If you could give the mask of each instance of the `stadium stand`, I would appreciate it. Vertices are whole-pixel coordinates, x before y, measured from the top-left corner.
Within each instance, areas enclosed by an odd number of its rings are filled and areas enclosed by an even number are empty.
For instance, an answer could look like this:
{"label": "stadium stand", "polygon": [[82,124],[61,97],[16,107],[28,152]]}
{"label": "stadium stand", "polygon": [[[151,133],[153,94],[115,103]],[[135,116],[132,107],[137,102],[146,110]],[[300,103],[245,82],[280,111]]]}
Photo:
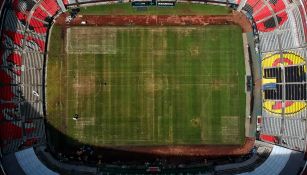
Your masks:
{"label": "stadium stand", "polygon": [[0,172],[2,175],[6,175],[2,162],[0,162]]}
{"label": "stadium stand", "polygon": [[273,147],[269,146],[258,146],[257,149],[256,153],[252,155],[252,157],[247,160],[243,162],[230,164],[223,165],[219,165],[215,167],[215,174],[217,175],[236,174],[253,171],[263,163],[269,156],[272,151]]}
{"label": "stadium stand", "polygon": [[259,36],[260,59],[262,60],[262,73],[263,78],[276,78],[276,89],[263,89],[263,103],[262,122],[260,138],[261,140],[281,145],[282,146],[301,151],[305,151],[306,139],[306,65],[307,52],[306,47],[306,1],[286,1],[278,0],[274,1],[258,0],[248,0],[244,1],[237,1],[238,5],[237,10],[245,13],[255,21]]}
{"label": "stadium stand", "polygon": [[56,175],[59,173],[56,173],[47,168],[37,157],[33,149],[34,148],[28,148],[26,149],[15,153],[15,155],[19,164],[23,170],[25,174],[40,175],[44,174],[45,175]]}
{"label": "stadium stand", "polygon": [[255,175],[260,174],[269,174],[276,175],[280,174],[285,175],[292,174],[296,174],[296,172],[299,172],[304,164],[303,158],[303,154],[289,149],[278,146],[276,146],[262,142],[256,140],[255,146],[255,150],[252,156],[247,160],[242,162],[223,165],[219,165],[215,166],[215,174],[221,175],[232,174],[240,174],[242,175],[251,174]]}
{"label": "stadium stand", "polygon": [[45,142],[45,133],[43,115],[43,100],[44,76],[43,71],[44,67],[47,35],[54,16],[65,10],[65,6],[61,1],[45,0],[38,2],[34,1],[12,0],[12,2],[7,1],[3,13],[5,17],[2,22],[1,39],[1,62],[0,80],[2,84],[1,89],[0,102],[0,107],[1,111],[0,116],[0,128],[3,152],[10,152],[15,151],[23,147],[27,147],[36,144],[40,144]]}
{"label": "stadium stand", "polygon": [[[263,77],[274,77],[277,81],[277,85],[275,90],[263,90],[263,115],[261,135],[260,137],[262,140],[271,142],[273,140],[269,136],[273,138],[274,142],[283,146],[293,149],[304,151],[306,143],[305,141],[306,119],[306,64],[305,60],[306,56],[306,50],[305,45],[306,38],[304,25],[307,22],[303,20],[306,14],[302,14],[300,9],[305,8],[302,6],[303,0],[299,3],[284,1],[274,1],[275,5],[269,2],[260,3],[269,7],[271,13],[259,20],[258,15],[254,14],[260,7],[255,4],[250,4],[248,0],[242,10],[249,10],[249,13],[253,12],[252,14],[256,22],[260,37],[260,44],[263,73]],[[274,27],[268,28],[264,28],[267,21],[262,19],[269,19]],[[262,7],[259,11],[263,12]],[[249,9],[252,7],[252,11]]]}
{"label": "stadium stand", "polygon": [[260,139],[266,141],[267,142],[274,143],[278,143],[278,138],[275,136],[262,134],[260,135]]}
{"label": "stadium stand", "polygon": [[[45,144],[44,105],[44,69],[46,58],[46,48],[49,30],[55,16],[65,11],[66,6],[77,3],[89,3],[93,0],[39,0],[12,0],[10,1],[0,1],[1,7],[1,17],[0,77],[0,126],[1,152],[6,153],[16,152],[21,149],[29,148],[15,154],[15,158],[24,174],[57,174],[46,168],[39,160],[30,146]],[[278,0],[219,0],[223,5],[231,3],[237,7],[237,11],[243,12],[255,22],[259,37],[259,59],[261,60],[263,77],[276,78],[276,90],[263,90],[263,107],[261,124],[260,139],[265,142],[276,144],[267,159],[255,169],[248,166],[245,174],[279,174],[286,167],[292,153],[291,149],[299,151],[306,151],[306,134],[307,96],[306,91],[307,25],[307,0],[294,1]],[[40,96],[34,95],[35,91]]]}
{"label": "stadium stand", "polygon": [[274,175],[274,174],[278,175],[283,169],[287,163],[290,157],[290,155],[292,151],[288,149],[278,146],[273,146],[273,148],[271,152],[269,157],[265,160],[265,162],[258,167],[253,171],[245,173],[241,173],[241,175],[246,175],[250,174],[257,175],[269,174]]}

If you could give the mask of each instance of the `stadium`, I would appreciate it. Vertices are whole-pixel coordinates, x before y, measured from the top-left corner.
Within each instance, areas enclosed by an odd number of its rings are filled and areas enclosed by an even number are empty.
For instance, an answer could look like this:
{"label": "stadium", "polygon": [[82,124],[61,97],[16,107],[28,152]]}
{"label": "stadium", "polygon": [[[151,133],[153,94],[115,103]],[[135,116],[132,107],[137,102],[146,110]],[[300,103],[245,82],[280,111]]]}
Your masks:
{"label": "stadium", "polygon": [[0,0],[0,42],[0,171],[2,175],[111,174],[199,174],[218,175],[235,174],[288,175],[307,174],[307,124],[307,88],[306,83],[307,35],[307,0],[138,0]]}

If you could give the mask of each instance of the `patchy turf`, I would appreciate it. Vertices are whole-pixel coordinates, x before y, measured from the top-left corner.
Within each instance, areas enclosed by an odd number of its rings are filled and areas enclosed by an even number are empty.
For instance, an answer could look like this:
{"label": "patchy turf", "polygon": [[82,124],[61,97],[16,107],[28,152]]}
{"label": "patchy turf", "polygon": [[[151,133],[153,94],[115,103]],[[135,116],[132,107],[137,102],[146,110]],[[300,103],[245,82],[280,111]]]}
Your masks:
{"label": "patchy turf", "polygon": [[[68,43],[64,41],[59,27],[54,28],[50,45],[50,51],[48,65],[48,83],[47,87],[48,123],[68,136],[80,142],[99,146],[130,145],[189,145],[198,144],[241,145],[244,141],[245,102],[244,81],[245,74],[241,28],[234,25],[210,25],[205,27],[150,27],[72,27],[67,33]],[[63,143],[59,137],[51,134],[51,140],[58,144]],[[72,118],[75,113],[80,114],[80,119],[76,122]]]}
{"label": "patchy turf", "polygon": [[225,15],[230,13],[232,9],[222,6],[197,4],[185,3],[177,3],[175,7],[167,7],[169,8],[161,7],[148,7],[147,10],[139,10],[136,8],[132,8],[131,4],[129,3],[125,3],[121,4],[116,4],[104,5],[96,6],[82,7],[80,13],[82,15]]}

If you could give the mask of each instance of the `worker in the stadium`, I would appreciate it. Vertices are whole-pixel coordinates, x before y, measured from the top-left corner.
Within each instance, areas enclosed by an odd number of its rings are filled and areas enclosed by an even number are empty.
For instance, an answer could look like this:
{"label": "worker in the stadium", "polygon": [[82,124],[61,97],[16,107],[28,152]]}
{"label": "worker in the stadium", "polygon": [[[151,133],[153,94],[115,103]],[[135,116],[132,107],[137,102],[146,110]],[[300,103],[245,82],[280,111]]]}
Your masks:
{"label": "worker in the stadium", "polygon": [[74,114],[73,119],[74,120],[78,120],[79,119],[79,115],[78,114]]}

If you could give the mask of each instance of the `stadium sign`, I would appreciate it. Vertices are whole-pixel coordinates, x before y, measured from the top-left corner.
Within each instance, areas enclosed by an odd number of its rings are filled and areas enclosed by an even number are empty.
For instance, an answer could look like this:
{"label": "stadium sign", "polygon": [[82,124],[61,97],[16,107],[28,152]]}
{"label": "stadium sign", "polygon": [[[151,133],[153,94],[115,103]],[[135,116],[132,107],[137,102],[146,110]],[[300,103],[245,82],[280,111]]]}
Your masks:
{"label": "stadium sign", "polygon": [[156,3],[158,4],[156,5],[161,6],[168,7],[175,6],[175,1],[161,1],[163,2],[160,1]]}
{"label": "stadium sign", "polygon": [[132,2],[132,6],[137,7],[155,6],[166,7],[170,7],[175,6],[176,1],[160,1],[152,0],[150,1],[134,1]]}
{"label": "stadium sign", "polygon": [[151,0],[153,1],[134,1],[132,2],[132,6],[137,7],[141,7],[152,6],[156,6],[156,0]]}
{"label": "stadium sign", "polygon": [[277,87],[276,82],[276,78],[263,78],[262,81],[262,88],[263,90],[272,89],[276,89]]}

